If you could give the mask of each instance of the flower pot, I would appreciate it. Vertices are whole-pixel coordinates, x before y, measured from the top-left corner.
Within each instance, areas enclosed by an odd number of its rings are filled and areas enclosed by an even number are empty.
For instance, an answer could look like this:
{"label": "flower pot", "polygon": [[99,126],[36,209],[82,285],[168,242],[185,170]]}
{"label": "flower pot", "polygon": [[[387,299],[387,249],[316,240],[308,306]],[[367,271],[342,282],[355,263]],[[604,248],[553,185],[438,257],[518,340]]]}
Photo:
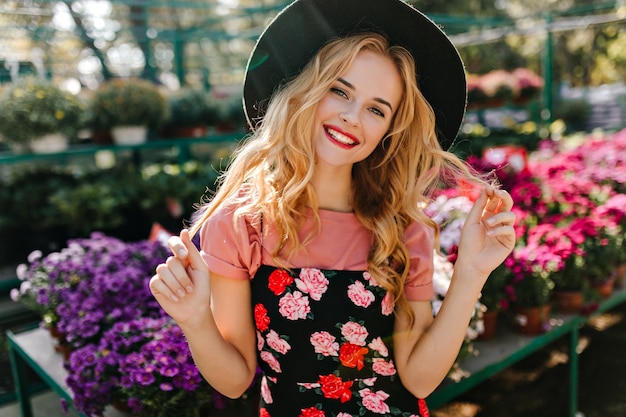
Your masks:
{"label": "flower pot", "polygon": [[484,313],[482,318],[483,322],[484,329],[482,333],[478,337],[479,339],[484,340],[490,340],[494,338],[496,334],[497,326],[497,322],[499,314],[499,310],[489,310]]}
{"label": "flower pot", "polygon": [[147,140],[147,134],[148,130],[147,126],[116,126],[111,129],[111,133],[114,143],[120,145],[135,145],[145,143]]}
{"label": "flower pot", "polygon": [[550,305],[544,305],[546,306],[530,307],[516,307],[514,316],[516,328],[519,332],[528,335],[537,335],[546,332],[549,326],[549,321]]}
{"label": "flower pot", "polygon": [[69,144],[69,140],[67,136],[63,134],[59,133],[54,133],[50,134],[47,134],[33,140],[30,144],[30,149],[35,153],[43,154],[48,153],[52,153],[63,152],[68,148]]}
{"label": "flower pot", "polygon": [[623,288],[626,281],[626,264],[622,264],[622,265],[617,266],[614,272],[613,273],[614,279],[615,277],[614,285],[614,289],[619,289]]}
{"label": "flower pot", "polygon": [[579,313],[582,308],[584,304],[584,296],[582,290],[555,290],[553,294],[554,305],[555,305],[557,311],[567,314],[575,314]]}
{"label": "flower pot", "polygon": [[615,277],[612,277],[607,280],[599,282],[593,282],[591,285],[592,289],[597,292],[600,297],[604,299],[609,298],[613,293]]}

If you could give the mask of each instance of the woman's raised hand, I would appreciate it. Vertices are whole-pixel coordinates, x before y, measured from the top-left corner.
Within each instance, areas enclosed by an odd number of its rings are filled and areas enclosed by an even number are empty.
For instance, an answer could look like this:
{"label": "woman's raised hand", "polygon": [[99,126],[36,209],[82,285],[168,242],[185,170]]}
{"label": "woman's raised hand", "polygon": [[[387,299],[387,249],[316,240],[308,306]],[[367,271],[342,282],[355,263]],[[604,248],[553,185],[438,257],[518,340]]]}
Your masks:
{"label": "woman's raised hand", "polygon": [[192,320],[210,308],[210,297],[209,274],[208,268],[199,251],[193,243],[187,230],[182,230],[179,236],[171,236],[168,243],[173,255],[167,258],[166,262],[157,266],[156,273],[150,280],[150,290],[163,309],[176,321],[180,324]]}
{"label": "woman's raised hand", "polygon": [[485,277],[506,259],[514,248],[516,236],[514,227],[516,216],[512,211],[513,201],[508,192],[491,187],[487,187],[483,189],[467,217],[460,240],[457,264],[472,268],[478,273]]}

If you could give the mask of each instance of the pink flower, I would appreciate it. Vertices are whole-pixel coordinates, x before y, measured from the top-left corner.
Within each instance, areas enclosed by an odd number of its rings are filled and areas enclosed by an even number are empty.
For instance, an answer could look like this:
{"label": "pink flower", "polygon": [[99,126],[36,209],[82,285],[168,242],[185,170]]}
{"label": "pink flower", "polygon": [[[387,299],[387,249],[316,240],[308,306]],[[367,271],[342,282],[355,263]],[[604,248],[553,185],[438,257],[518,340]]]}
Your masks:
{"label": "pink flower", "polygon": [[337,341],[336,343],[336,338],[329,333],[324,331],[320,332],[316,332],[311,335],[310,340],[315,349],[315,352],[324,356],[338,356],[339,345]]}
{"label": "pink flower", "polygon": [[350,343],[359,346],[365,346],[368,333],[367,329],[363,326],[355,322],[348,322],[343,324],[341,328],[341,332],[344,338]]}
{"label": "pink flower", "polygon": [[329,282],[324,275],[319,269],[303,268],[300,272],[299,279],[295,280],[297,288],[304,293],[308,294],[314,301],[319,301],[324,293],[326,292]]}
{"label": "pink flower", "polygon": [[263,399],[266,404],[271,404],[273,403],[273,399],[269,385],[265,376],[263,376],[261,380],[261,395]]}
{"label": "pink flower", "polygon": [[348,286],[348,295],[350,299],[355,305],[366,308],[374,301],[375,297],[373,293],[365,288],[364,284],[360,280]]}
{"label": "pink flower", "polygon": [[374,279],[368,271],[364,271],[363,274],[363,278],[367,281],[370,286],[379,287],[380,287],[379,283]]}
{"label": "pink flower", "polygon": [[386,414],[390,413],[390,409],[388,405],[384,402],[390,395],[382,391],[373,392],[368,387],[359,391],[359,393],[362,399],[363,406],[368,410],[375,413],[380,414]]}
{"label": "pink flower", "polygon": [[273,371],[277,373],[282,373],[281,367],[279,362],[278,361],[270,352],[266,351],[262,351],[261,353],[260,351],[260,356],[263,361],[268,364]]}
{"label": "pink flower", "polygon": [[266,339],[269,347],[278,352],[284,355],[291,349],[291,347],[288,342],[280,337],[276,331],[272,330],[268,333]]}
{"label": "pink flower", "polygon": [[387,361],[382,358],[374,358],[372,368],[377,374],[385,376],[390,376],[396,374],[396,369],[392,361]]}
{"label": "pink flower", "polygon": [[279,301],[279,311],[282,316],[292,320],[305,319],[310,310],[309,301],[307,296],[303,296],[298,290],[293,293],[286,293]]}
{"label": "pink flower", "polygon": [[265,343],[264,339],[261,333],[257,330],[256,332],[257,338],[257,350],[260,351],[261,351]]}
{"label": "pink flower", "polygon": [[387,347],[381,337],[376,337],[378,338],[373,339],[368,346],[369,348],[378,352],[381,356],[386,357],[388,356],[389,352]]}
{"label": "pink flower", "polygon": [[386,316],[388,316],[392,314],[394,309],[394,302],[393,297],[389,291],[388,291],[384,297],[382,301],[382,314]]}

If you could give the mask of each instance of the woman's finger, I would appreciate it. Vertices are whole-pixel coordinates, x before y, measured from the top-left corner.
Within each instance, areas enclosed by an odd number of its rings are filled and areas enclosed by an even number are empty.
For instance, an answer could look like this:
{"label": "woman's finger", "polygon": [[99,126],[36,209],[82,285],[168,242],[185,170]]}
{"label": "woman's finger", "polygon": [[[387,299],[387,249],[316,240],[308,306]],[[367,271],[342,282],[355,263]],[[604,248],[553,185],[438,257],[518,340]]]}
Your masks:
{"label": "woman's finger", "polygon": [[204,272],[208,271],[208,268],[198,249],[192,241],[189,233],[186,229],[181,231],[180,236],[181,241],[184,245],[187,250],[188,258],[189,265],[195,270]]}

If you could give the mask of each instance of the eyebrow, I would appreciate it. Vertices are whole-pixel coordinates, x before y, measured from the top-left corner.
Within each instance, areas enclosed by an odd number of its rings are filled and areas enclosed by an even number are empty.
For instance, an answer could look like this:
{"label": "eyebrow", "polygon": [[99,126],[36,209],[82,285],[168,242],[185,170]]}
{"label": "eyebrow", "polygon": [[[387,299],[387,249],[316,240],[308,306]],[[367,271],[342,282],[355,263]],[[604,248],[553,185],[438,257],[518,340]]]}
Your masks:
{"label": "eyebrow", "polygon": [[[386,106],[393,112],[393,108],[389,102],[379,97],[375,97],[374,100]],[[355,88],[353,84],[342,78],[338,78],[338,82],[342,83],[343,84],[347,87],[353,90],[355,90]]]}

